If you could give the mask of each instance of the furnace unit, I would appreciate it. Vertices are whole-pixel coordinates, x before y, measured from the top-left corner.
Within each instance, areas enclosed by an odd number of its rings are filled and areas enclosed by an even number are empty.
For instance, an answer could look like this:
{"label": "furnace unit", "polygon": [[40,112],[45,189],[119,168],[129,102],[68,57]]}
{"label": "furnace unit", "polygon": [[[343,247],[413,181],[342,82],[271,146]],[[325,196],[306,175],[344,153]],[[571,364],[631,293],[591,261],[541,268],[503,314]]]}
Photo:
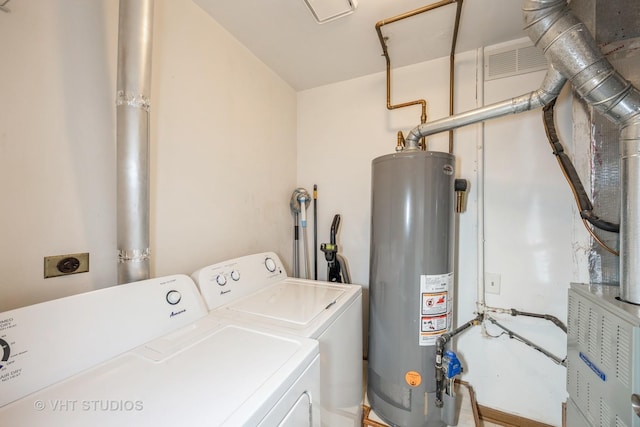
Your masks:
{"label": "furnace unit", "polygon": [[595,427],[599,426],[624,427],[640,427],[640,354],[640,306],[619,300],[619,286],[572,284],[569,291],[568,321],[567,390],[569,394],[567,405],[567,427]]}

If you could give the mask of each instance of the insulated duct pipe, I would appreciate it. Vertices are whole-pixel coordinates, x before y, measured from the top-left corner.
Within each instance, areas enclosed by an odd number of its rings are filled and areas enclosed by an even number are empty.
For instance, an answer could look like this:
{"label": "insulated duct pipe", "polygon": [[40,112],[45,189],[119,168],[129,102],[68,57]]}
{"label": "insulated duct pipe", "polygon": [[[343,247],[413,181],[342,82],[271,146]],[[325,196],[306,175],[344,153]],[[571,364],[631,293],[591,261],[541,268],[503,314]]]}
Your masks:
{"label": "insulated duct pipe", "polygon": [[566,0],[526,0],[523,8],[526,28],[532,41],[545,52],[547,58],[571,83],[580,97],[586,102],[620,127],[619,139],[621,160],[620,164],[621,186],[620,251],[620,297],[626,301],[640,305],[640,220],[639,216],[640,194],[640,92],[621,76],[603,55],[587,29],[570,11]]}
{"label": "insulated duct pipe", "polygon": [[622,184],[620,230],[620,297],[629,302],[640,304],[640,220],[639,216],[640,192],[640,93],[618,73],[603,55],[587,29],[571,12],[565,0],[525,0],[523,10],[528,35],[537,47],[542,49],[551,65],[540,90],[517,98],[439,120],[419,125],[410,132],[406,139],[407,149],[417,149],[419,139],[426,136],[486,120],[522,112],[543,106],[557,96],[566,79],[570,81],[578,95],[612,121],[620,125],[621,179]]}
{"label": "insulated duct pipe", "polygon": [[125,283],[148,279],[150,274],[149,261],[150,256],[149,239],[149,123],[153,5],[153,0],[119,0],[119,11],[116,117],[117,123],[117,238],[118,260],[118,283]]}

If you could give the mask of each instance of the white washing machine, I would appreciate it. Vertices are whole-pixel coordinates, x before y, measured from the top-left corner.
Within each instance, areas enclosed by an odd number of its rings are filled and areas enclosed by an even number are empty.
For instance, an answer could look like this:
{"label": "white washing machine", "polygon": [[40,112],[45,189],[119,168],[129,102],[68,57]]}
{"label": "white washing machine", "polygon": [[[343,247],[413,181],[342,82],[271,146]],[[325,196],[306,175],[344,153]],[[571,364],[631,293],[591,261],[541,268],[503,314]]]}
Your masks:
{"label": "white washing machine", "polygon": [[271,251],[242,257],[205,267],[193,273],[192,277],[198,286],[212,315],[235,323],[318,340],[320,347],[321,424],[328,427],[361,426],[363,394],[362,381],[362,291],[359,285],[344,284],[289,278],[278,256]]}
{"label": "white washing machine", "polygon": [[3,350],[0,362],[0,407],[114,357],[158,337],[178,329],[206,316],[208,311],[197,288],[189,277],[183,274],[111,287],[58,299],[0,313],[0,344]]}
{"label": "white washing machine", "polygon": [[[5,425],[36,426],[120,426],[125,425],[148,426],[173,425],[204,426],[319,426],[319,407],[313,403],[319,396],[319,347],[317,341],[261,331],[209,316],[192,280],[185,275],[157,279],[74,296],[72,301],[57,300],[0,314],[0,321],[4,352],[0,376],[0,424]],[[156,322],[173,325],[165,335],[148,337],[148,342],[131,349],[132,335],[141,340],[143,334],[130,332],[151,329]],[[179,328],[172,327],[181,319]]]}

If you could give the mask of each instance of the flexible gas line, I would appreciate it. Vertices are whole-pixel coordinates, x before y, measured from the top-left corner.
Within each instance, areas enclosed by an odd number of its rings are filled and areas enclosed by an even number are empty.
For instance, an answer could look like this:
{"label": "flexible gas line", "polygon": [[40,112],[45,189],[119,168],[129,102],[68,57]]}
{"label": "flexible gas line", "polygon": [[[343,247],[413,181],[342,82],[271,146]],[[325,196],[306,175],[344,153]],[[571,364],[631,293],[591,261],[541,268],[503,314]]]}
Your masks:
{"label": "flexible gas line", "polygon": [[504,331],[511,339],[515,339],[527,345],[540,352],[549,358],[557,364],[561,366],[566,366],[566,356],[563,360],[548,351],[529,340],[505,327],[489,316],[485,316],[485,318],[498,327]]}

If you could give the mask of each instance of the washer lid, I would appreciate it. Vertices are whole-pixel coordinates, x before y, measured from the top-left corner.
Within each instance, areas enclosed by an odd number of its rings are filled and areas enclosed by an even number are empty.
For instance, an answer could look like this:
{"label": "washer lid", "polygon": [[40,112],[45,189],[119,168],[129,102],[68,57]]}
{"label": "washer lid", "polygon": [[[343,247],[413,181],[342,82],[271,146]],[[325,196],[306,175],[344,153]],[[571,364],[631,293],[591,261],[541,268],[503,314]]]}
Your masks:
{"label": "washer lid", "polygon": [[345,288],[326,284],[317,284],[299,281],[285,280],[247,297],[229,306],[229,310],[245,313],[303,326],[307,325],[333,305],[345,294]]}
{"label": "washer lid", "polygon": [[114,427],[128,425],[154,427],[159,425],[220,426],[257,426],[277,404],[283,410],[305,392],[305,388],[293,389],[292,385],[304,377],[309,385],[320,381],[314,371],[306,371],[317,359],[319,345],[316,341],[298,337],[288,337],[219,322],[211,319],[203,319],[184,329],[161,338],[54,385],[0,408],[1,425],[38,425],[76,427],[95,425]]}

